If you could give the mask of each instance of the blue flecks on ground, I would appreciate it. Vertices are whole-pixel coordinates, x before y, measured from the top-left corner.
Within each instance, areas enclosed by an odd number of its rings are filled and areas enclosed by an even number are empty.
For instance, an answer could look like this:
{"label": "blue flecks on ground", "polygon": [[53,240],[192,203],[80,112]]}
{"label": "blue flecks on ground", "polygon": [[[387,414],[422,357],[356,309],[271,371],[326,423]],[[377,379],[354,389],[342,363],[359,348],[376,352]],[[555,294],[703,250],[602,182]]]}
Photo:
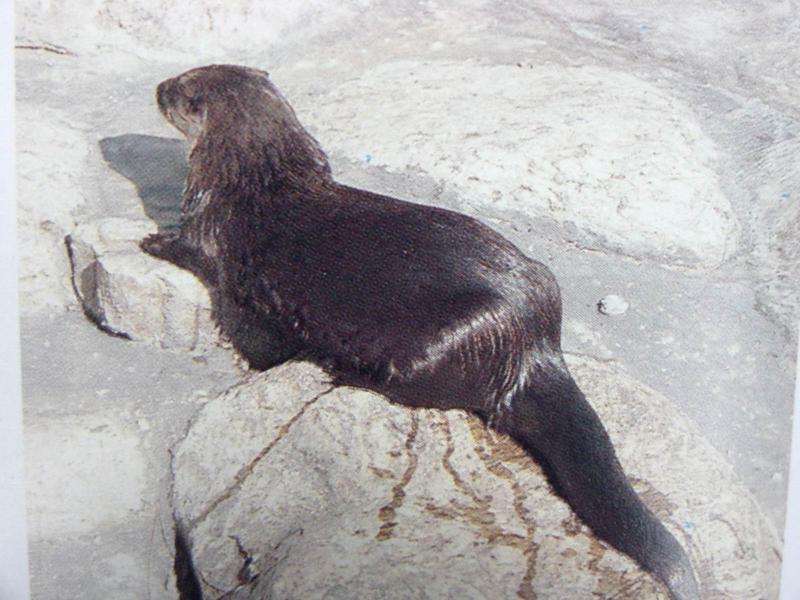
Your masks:
{"label": "blue flecks on ground", "polygon": [[370,163],[372,159],[372,155],[370,154],[366,154],[365,157],[365,161],[368,163]]}

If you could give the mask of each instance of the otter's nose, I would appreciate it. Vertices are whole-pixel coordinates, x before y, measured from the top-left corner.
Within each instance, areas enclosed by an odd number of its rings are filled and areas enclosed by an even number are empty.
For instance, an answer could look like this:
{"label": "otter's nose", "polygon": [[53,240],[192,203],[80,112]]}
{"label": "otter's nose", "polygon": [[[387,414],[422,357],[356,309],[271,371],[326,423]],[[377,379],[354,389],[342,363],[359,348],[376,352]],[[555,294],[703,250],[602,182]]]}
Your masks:
{"label": "otter's nose", "polygon": [[176,98],[175,83],[173,79],[169,79],[162,82],[157,86],[156,95],[157,103],[160,111],[165,115],[167,114],[167,109],[174,104]]}

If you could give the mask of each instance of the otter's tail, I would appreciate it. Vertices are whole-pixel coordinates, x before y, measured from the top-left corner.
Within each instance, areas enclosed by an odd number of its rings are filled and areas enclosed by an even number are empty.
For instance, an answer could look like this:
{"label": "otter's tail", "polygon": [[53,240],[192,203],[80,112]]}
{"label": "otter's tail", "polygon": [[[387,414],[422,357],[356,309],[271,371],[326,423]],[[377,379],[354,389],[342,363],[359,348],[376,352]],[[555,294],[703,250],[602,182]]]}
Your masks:
{"label": "otter's tail", "polygon": [[633,558],[667,585],[673,600],[699,600],[700,596],[689,559],[680,545],[653,513],[643,504],[623,473],[606,430],[565,367],[550,365],[546,372],[529,373],[525,387],[512,399],[511,408],[501,416],[496,425],[498,430],[511,434],[543,467],[555,489],[597,536]]}

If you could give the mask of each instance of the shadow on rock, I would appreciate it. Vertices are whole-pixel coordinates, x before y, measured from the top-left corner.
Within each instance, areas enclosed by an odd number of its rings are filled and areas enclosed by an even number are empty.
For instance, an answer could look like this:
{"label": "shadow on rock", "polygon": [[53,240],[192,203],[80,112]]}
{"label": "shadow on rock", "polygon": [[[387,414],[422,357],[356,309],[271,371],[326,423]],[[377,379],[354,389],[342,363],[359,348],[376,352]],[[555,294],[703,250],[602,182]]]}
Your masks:
{"label": "shadow on rock", "polygon": [[186,155],[186,145],[182,140],[137,134],[125,134],[119,136],[104,138],[99,143],[103,157],[112,168],[134,183],[143,204],[145,214],[155,222],[160,230],[170,229],[178,225],[182,190],[188,171]]}

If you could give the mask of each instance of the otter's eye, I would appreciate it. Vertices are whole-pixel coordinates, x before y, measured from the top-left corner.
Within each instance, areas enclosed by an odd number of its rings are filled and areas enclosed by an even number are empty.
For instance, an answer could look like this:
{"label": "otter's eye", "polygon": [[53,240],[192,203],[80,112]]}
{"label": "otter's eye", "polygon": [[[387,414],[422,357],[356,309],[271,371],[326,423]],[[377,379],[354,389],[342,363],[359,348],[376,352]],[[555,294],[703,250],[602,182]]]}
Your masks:
{"label": "otter's eye", "polygon": [[190,114],[196,115],[201,113],[203,104],[202,99],[198,97],[189,98],[187,102],[187,109]]}

